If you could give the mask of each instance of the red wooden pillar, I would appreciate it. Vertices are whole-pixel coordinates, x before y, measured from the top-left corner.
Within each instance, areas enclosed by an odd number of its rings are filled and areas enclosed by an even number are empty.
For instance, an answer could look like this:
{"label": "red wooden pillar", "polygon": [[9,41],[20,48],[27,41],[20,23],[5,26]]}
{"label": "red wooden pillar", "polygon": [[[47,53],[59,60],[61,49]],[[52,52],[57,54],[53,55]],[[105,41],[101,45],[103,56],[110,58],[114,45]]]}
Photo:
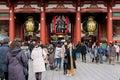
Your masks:
{"label": "red wooden pillar", "polygon": [[24,40],[24,29],[22,24],[21,26],[21,37],[22,43]]}
{"label": "red wooden pillar", "polygon": [[113,33],[112,28],[112,8],[109,4],[108,6],[107,9],[108,7],[107,20],[107,42],[110,43],[108,42],[112,41],[112,31]]}
{"label": "red wooden pillar", "polygon": [[75,44],[76,42],[76,24],[74,24],[73,29],[73,40]]}
{"label": "red wooden pillar", "polygon": [[40,21],[41,19],[40,23],[41,21],[40,32],[40,39],[44,45],[45,43],[46,45],[46,37],[45,39],[46,35],[46,31],[45,33],[46,29],[45,26],[46,28],[46,19],[45,21],[46,18],[44,10],[42,13],[41,11],[41,14]]}
{"label": "red wooden pillar", "polygon": [[102,27],[99,22],[98,27],[98,41],[97,39],[98,45],[100,43],[101,39],[101,27]]}
{"label": "red wooden pillar", "polygon": [[81,22],[80,18],[81,20],[81,15],[80,11],[77,11],[76,14],[76,31],[75,29],[76,37],[76,43],[75,41],[76,45],[80,40],[81,42]]}
{"label": "red wooden pillar", "polygon": [[46,43],[48,43],[48,27],[44,27],[46,28]]}
{"label": "red wooden pillar", "polygon": [[71,33],[71,39],[73,43],[74,41],[74,28],[72,23],[71,27],[71,31],[72,35]]}
{"label": "red wooden pillar", "polygon": [[9,27],[9,35],[10,41],[14,41],[15,35],[15,29],[14,16],[14,6],[11,6],[10,9],[10,14]]}

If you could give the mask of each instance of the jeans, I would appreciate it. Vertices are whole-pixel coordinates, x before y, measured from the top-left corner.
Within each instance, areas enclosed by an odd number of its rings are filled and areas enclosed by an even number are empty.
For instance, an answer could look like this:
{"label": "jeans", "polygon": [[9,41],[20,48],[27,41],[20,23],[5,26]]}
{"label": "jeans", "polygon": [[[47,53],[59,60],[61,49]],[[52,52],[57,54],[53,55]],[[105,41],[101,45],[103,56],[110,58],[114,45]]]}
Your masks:
{"label": "jeans", "polygon": [[76,52],[76,58],[80,58],[80,52]]}
{"label": "jeans", "polygon": [[56,65],[55,67],[60,69],[61,67],[61,58],[56,58],[55,66]]}
{"label": "jeans", "polygon": [[98,54],[99,58],[99,62],[102,63],[103,63],[103,54]]}

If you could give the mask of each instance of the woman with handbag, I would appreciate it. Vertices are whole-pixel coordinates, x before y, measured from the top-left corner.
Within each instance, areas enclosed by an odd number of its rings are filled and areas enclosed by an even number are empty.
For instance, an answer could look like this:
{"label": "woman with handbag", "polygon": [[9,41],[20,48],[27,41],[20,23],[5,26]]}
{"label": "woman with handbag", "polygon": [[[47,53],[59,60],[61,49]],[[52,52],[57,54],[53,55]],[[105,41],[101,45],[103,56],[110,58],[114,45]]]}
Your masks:
{"label": "woman with handbag", "polygon": [[36,80],[41,80],[42,76],[42,72],[45,71],[46,71],[44,59],[44,56],[46,56],[46,53],[42,47],[40,47],[37,43],[33,49],[32,54],[31,52],[31,57],[33,61],[33,71],[35,74]]}

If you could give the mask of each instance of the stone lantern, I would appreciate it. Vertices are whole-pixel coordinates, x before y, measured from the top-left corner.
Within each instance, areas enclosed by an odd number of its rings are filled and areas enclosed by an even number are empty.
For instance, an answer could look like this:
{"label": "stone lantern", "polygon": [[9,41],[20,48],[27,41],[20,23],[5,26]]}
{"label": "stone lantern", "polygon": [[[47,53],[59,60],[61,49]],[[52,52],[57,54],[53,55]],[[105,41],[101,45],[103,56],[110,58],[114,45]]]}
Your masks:
{"label": "stone lantern", "polygon": [[25,22],[24,26],[26,31],[28,35],[34,35],[36,31],[37,31],[39,27],[39,23],[33,19],[34,18],[30,16],[29,18],[28,16],[28,20]]}
{"label": "stone lantern", "polygon": [[94,35],[94,33],[96,30],[98,25],[97,24],[97,23],[91,15],[90,18],[89,16],[87,21],[86,19],[83,23],[83,27],[82,25],[84,31],[87,32],[88,35]]}

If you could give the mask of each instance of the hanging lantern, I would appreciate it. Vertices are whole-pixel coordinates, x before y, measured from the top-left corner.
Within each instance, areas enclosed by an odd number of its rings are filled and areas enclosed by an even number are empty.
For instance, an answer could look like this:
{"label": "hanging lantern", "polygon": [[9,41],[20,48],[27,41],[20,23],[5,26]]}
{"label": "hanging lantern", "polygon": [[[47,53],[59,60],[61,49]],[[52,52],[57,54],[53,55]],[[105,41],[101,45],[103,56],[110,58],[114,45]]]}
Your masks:
{"label": "hanging lantern", "polygon": [[88,35],[94,35],[95,30],[96,32],[97,27],[97,23],[91,15],[90,18],[89,16],[87,21],[86,19],[83,23],[83,27],[82,25],[84,31],[87,32]]}
{"label": "hanging lantern", "polygon": [[38,30],[39,26],[38,22],[33,20],[33,17],[29,16],[31,17],[28,17],[28,19],[25,23],[25,29],[29,36],[30,35],[34,35],[34,33]]}

